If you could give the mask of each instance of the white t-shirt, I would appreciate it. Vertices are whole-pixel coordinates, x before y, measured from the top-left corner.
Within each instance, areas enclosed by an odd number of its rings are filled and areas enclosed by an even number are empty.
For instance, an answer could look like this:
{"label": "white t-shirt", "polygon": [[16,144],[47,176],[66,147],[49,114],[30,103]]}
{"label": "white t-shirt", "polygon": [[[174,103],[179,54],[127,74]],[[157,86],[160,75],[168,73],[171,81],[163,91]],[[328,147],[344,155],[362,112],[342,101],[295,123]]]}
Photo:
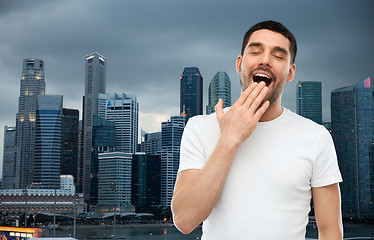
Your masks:
{"label": "white t-shirt", "polygon": [[[343,181],[338,167],[336,154],[331,135],[324,127],[283,108],[283,113],[276,119],[266,122],[259,122],[253,133],[238,149],[229,172],[221,195],[210,215],[203,223],[203,239],[210,240],[225,239],[273,239],[305,239],[305,234],[311,198],[311,187],[320,187]],[[185,128],[181,143],[179,172],[189,169],[202,169],[214,150],[220,135],[220,128],[215,114],[190,118]]]}

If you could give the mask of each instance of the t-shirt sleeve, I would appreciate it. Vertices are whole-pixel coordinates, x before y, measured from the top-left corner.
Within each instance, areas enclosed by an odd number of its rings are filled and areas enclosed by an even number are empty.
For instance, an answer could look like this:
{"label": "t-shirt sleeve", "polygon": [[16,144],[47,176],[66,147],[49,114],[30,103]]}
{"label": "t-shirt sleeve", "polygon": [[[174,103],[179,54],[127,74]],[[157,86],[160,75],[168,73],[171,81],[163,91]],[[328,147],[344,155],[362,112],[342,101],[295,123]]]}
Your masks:
{"label": "t-shirt sleeve", "polygon": [[311,182],[311,187],[321,187],[329,185],[343,181],[341,175],[339,168],[333,140],[329,132],[325,128],[321,126],[323,129],[319,140],[316,145],[316,158],[314,162],[313,168],[313,172]]}
{"label": "t-shirt sleeve", "polygon": [[185,170],[190,169],[202,169],[205,163],[205,159],[204,148],[201,134],[200,129],[197,123],[198,118],[190,118],[185,127],[182,138],[181,142],[180,151],[180,163],[178,173]]}

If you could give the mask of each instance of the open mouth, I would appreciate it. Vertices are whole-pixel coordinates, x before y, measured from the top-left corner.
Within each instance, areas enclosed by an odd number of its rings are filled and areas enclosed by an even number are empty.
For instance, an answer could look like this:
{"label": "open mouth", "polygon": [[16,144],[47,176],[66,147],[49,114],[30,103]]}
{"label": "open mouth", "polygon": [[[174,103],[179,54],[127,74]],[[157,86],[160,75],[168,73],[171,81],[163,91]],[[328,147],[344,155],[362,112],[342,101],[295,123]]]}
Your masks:
{"label": "open mouth", "polygon": [[264,74],[258,73],[253,76],[253,81],[256,82],[260,83],[261,81],[265,82],[266,86],[269,86],[271,84],[272,80],[272,78],[271,77]]}

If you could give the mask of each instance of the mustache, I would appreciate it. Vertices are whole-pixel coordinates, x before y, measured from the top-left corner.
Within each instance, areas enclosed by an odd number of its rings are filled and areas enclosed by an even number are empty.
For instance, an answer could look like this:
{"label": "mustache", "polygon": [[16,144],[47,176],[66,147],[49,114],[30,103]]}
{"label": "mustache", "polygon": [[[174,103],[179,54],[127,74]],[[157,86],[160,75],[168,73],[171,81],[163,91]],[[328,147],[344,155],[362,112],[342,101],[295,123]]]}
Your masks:
{"label": "mustache", "polygon": [[277,80],[276,79],[276,76],[275,75],[269,68],[261,66],[260,66],[256,68],[251,70],[249,74],[249,77],[252,78],[255,71],[261,71],[269,73],[273,81]]}

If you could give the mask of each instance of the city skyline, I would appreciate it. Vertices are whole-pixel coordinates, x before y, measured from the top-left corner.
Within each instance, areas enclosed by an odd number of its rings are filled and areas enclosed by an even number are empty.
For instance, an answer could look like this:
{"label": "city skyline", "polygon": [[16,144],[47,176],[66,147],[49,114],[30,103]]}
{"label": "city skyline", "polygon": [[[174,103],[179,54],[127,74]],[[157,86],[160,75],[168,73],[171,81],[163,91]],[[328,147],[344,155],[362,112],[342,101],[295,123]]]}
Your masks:
{"label": "city skyline", "polygon": [[[374,70],[372,57],[374,53],[374,33],[368,30],[374,27],[374,15],[369,12],[374,6],[372,1],[348,2],[332,1],[327,3],[323,1],[308,3],[269,1],[265,3],[266,13],[254,11],[264,4],[235,1],[228,3],[222,1],[186,3],[163,2],[159,4],[148,1],[142,3],[128,2],[93,2],[89,4],[85,1],[19,1],[15,3],[3,0],[0,4],[0,25],[4,31],[0,39],[0,52],[1,56],[0,67],[2,74],[0,145],[3,146],[4,126],[15,126],[22,61],[26,58],[36,58],[43,59],[45,63],[46,94],[58,94],[64,96],[64,108],[79,109],[82,115],[82,97],[84,93],[84,67],[85,55],[96,50],[108,58],[107,79],[107,92],[123,92],[137,95],[139,103],[139,128],[149,132],[161,131],[161,122],[179,113],[179,76],[185,66],[198,66],[204,79],[211,79],[217,71],[226,71],[232,82],[232,103],[236,100],[240,93],[240,86],[234,63],[240,50],[242,37],[249,27],[259,21],[271,19],[281,22],[294,33],[299,45],[299,50],[296,59],[296,78],[285,88],[283,105],[296,112],[295,87],[298,81],[321,81],[323,85],[323,121],[330,121],[330,92],[337,88],[355,84],[368,77],[373,77]],[[207,105],[209,80],[203,85],[203,106]],[[3,149],[1,146],[0,157],[2,163]],[[225,12],[223,16],[217,12]],[[190,13],[185,15],[180,12]]]}

